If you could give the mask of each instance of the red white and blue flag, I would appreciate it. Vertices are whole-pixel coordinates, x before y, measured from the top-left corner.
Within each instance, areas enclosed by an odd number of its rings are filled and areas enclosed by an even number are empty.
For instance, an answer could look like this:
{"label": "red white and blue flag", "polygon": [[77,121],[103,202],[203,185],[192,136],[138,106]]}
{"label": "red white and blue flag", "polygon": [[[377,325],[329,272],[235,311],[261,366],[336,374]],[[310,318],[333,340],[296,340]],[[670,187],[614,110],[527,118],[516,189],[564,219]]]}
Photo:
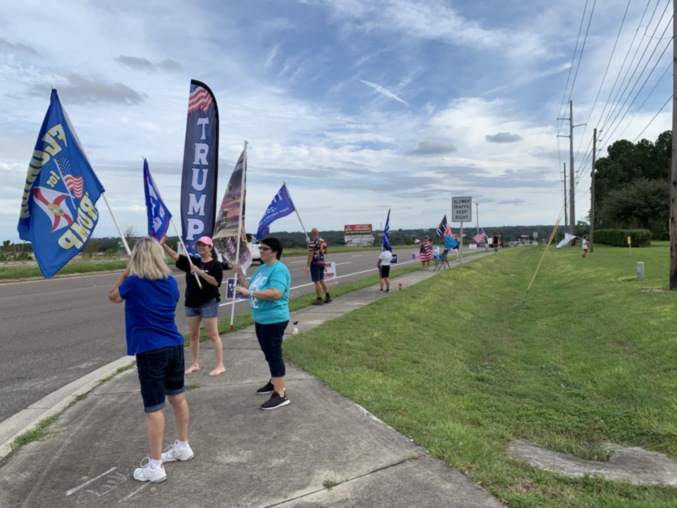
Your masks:
{"label": "red white and blue flag", "polygon": [[443,236],[448,224],[447,221],[447,217],[445,213],[442,220],[436,229],[436,236]]}
{"label": "red white and blue flag", "polygon": [[95,174],[60,102],[56,90],[52,90],[50,104],[42,125],[29,166],[21,203],[20,216],[17,228],[21,239],[32,243],[34,255],[41,271],[45,277],[51,277],[82,250],[91,237],[99,218],[96,203],[104,189]]}
{"label": "red white and blue flag", "polygon": [[480,228],[479,232],[475,235],[474,234],[473,238],[477,244],[481,244],[482,242],[488,238],[486,234],[483,229],[484,228]]}
{"label": "red white and blue flag", "polygon": [[144,190],[148,223],[148,235],[159,240],[165,236],[169,227],[170,221],[172,216],[162,199],[150,172],[148,162],[144,158]]}

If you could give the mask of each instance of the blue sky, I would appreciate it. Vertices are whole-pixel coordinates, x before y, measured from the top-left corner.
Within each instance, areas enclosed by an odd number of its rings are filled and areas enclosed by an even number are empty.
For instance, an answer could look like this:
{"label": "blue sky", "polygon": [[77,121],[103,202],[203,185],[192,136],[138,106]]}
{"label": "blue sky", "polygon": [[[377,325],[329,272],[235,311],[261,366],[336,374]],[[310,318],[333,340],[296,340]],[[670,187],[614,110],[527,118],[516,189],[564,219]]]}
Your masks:
{"label": "blue sky", "polygon": [[[249,142],[247,229],[252,233],[275,192],[285,180],[307,229],[341,230],[344,224],[370,223],[379,229],[391,207],[391,229],[435,227],[444,213],[450,214],[452,196],[473,196],[473,229],[478,209],[480,226],[554,224],[562,210],[562,162],[569,162],[567,126],[556,119],[568,115],[565,101],[573,100],[575,128],[577,220],[585,220],[589,206],[591,128],[600,127],[615,102],[619,107],[624,98],[612,95],[626,71],[648,69],[627,102],[627,113],[608,123],[599,145],[602,150],[615,140],[642,137],[652,141],[671,126],[671,107],[661,109],[672,93],[671,52],[660,54],[672,34],[670,1],[586,0],[475,1],[427,0],[320,0],[184,1],[0,0],[0,168],[5,180],[0,190],[0,239],[18,240],[16,226],[27,166],[47,107],[51,88],[55,86],[97,174],[119,224],[143,235],[146,226],[142,182],[142,156],[147,157],[157,185],[174,216],[178,214],[189,80],[203,80],[215,93],[221,116],[219,202],[245,140]],[[116,236],[112,219],[100,200],[101,219],[94,236]],[[293,214],[272,224],[271,231],[300,231],[298,219]],[[645,53],[639,42],[654,43]]]}

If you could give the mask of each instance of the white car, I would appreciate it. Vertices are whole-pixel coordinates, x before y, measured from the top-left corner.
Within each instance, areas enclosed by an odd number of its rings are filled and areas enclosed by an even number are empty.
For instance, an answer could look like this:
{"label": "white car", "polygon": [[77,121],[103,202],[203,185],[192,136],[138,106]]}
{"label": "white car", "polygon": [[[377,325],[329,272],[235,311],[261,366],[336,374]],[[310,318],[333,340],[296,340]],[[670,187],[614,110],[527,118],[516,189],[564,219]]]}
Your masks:
{"label": "white car", "polygon": [[248,235],[248,240],[249,240],[247,245],[252,257],[252,262],[257,262],[261,265],[261,257],[259,247],[259,243],[253,235]]}

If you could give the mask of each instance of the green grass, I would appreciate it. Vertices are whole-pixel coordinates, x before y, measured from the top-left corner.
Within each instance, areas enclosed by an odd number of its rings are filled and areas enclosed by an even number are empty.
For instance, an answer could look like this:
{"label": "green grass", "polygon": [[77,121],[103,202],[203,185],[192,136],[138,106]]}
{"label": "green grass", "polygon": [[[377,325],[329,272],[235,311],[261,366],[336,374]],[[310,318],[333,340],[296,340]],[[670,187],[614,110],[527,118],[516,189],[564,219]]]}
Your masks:
{"label": "green grass", "polygon": [[49,427],[59,420],[60,415],[57,414],[40,421],[35,428],[19,436],[12,442],[10,446],[12,453],[14,453],[24,446],[34,441],[46,439],[50,434]]}
{"label": "green grass", "polygon": [[[506,450],[513,441],[521,439],[553,450],[591,460],[606,460],[608,442],[665,453],[677,460],[677,336],[674,330],[677,293],[667,291],[669,272],[669,244],[657,242],[654,247],[632,250],[595,245],[595,253],[582,260],[579,247],[548,251],[524,305],[525,294],[543,252],[543,248],[515,248],[463,265],[295,337],[285,343],[285,357],[361,405],[442,460],[476,480],[510,506],[677,506],[677,489],[634,486],[591,478],[576,480],[533,469],[508,457]],[[645,280],[636,282],[636,262],[645,262]]]}

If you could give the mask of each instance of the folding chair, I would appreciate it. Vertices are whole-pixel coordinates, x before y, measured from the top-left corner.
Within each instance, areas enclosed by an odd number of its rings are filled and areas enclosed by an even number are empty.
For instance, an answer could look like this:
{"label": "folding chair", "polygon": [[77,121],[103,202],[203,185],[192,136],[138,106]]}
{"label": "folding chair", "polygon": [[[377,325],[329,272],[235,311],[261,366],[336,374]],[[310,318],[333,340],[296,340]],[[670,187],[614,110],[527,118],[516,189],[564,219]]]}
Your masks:
{"label": "folding chair", "polygon": [[443,252],[434,256],[433,260],[435,264],[434,271],[438,271],[438,270],[451,268],[447,258],[448,250],[444,250]]}

